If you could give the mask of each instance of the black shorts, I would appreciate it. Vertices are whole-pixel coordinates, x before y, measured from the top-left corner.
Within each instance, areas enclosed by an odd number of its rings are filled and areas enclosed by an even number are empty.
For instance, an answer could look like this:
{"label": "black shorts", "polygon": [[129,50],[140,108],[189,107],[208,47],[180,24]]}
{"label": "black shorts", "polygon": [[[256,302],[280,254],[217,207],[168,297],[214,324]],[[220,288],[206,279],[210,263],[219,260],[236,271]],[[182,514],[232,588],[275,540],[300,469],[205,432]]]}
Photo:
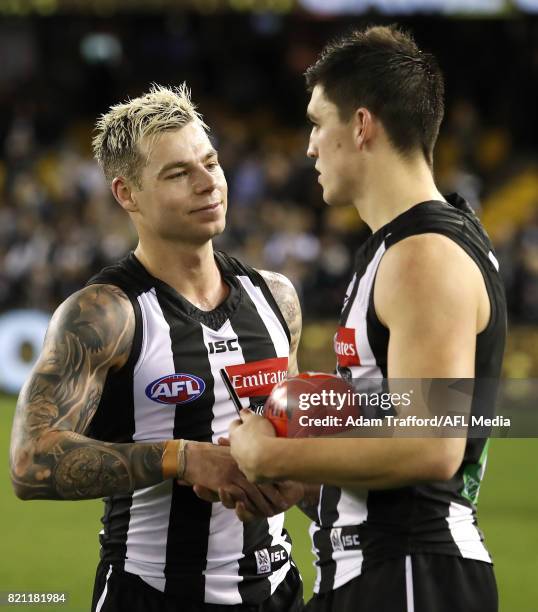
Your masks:
{"label": "black shorts", "polygon": [[221,605],[197,603],[180,600],[165,594],[149,585],[138,576],[115,568],[111,569],[108,563],[100,562],[97,569],[93,593],[92,612],[300,612],[304,609],[302,580],[296,567],[292,565],[284,580],[277,588],[271,597],[260,604],[252,605],[245,604],[229,605]]}
{"label": "black shorts", "polygon": [[311,612],[498,612],[497,588],[492,566],[487,563],[453,556],[426,554],[421,553],[393,559],[389,559],[369,569],[364,573],[338,588],[332,591],[314,596],[307,604],[305,610]]}

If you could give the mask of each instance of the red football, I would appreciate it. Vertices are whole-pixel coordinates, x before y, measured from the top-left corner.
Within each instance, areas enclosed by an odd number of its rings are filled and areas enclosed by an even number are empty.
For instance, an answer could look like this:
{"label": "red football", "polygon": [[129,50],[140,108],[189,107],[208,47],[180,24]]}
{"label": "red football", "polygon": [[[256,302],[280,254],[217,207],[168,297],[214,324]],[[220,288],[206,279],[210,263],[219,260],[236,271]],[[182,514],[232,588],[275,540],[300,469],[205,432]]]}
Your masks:
{"label": "red football", "polygon": [[353,427],[350,417],[356,418],[360,413],[353,401],[353,386],[341,378],[331,374],[315,372],[305,372],[276,384],[273,389],[264,406],[264,416],[272,423],[278,436],[291,438],[333,435],[347,430]]}

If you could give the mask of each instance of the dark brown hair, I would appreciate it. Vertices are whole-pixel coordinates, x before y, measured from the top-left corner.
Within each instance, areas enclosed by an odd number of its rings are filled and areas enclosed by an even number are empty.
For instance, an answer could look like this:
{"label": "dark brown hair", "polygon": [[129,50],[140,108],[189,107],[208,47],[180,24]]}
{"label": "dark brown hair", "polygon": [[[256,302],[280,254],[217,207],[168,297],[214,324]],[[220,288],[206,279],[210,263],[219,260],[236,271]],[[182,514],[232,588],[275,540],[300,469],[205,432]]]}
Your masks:
{"label": "dark brown hair", "polygon": [[322,86],[325,94],[330,101],[337,106],[341,120],[348,121],[356,109],[362,106],[368,108],[382,123],[392,144],[404,154],[421,148],[428,163],[432,164],[433,148],[435,144],[444,112],[444,86],[442,74],[434,57],[419,50],[412,37],[395,26],[376,26],[360,31],[355,31],[327,45],[316,62],[305,73],[307,87],[311,92],[317,83]]}

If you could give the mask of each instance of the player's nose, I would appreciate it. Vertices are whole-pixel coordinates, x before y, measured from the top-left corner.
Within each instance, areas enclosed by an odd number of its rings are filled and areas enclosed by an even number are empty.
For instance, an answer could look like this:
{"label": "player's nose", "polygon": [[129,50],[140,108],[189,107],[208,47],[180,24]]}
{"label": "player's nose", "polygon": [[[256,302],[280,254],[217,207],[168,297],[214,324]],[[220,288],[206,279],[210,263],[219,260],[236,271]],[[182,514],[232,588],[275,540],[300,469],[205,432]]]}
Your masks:
{"label": "player's nose", "polygon": [[203,193],[207,191],[213,191],[217,185],[216,178],[213,172],[204,167],[205,168],[201,168],[197,174],[195,184],[195,191],[198,193]]}
{"label": "player's nose", "polygon": [[306,153],[309,158],[314,159],[318,157],[317,147],[312,136],[310,136]]}

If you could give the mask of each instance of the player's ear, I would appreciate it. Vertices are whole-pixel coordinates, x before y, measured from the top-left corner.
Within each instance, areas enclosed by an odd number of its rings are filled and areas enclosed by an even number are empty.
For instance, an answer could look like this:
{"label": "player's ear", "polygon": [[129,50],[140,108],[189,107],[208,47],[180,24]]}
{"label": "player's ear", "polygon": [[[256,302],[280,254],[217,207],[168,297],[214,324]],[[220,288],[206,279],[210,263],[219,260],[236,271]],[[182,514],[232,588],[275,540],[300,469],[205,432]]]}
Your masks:
{"label": "player's ear", "polygon": [[372,114],[367,108],[361,107],[355,111],[352,119],[353,127],[353,136],[355,144],[358,150],[362,150],[375,134],[376,130],[376,123]]}
{"label": "player's ear", "polygon": [[121,207],[128,212],[134,212],[138,210],[136,201],[133,197],[133,190],[129,181],[124,177],[119,176],[114,178],[111,185],[111,190],[114,197]]}

